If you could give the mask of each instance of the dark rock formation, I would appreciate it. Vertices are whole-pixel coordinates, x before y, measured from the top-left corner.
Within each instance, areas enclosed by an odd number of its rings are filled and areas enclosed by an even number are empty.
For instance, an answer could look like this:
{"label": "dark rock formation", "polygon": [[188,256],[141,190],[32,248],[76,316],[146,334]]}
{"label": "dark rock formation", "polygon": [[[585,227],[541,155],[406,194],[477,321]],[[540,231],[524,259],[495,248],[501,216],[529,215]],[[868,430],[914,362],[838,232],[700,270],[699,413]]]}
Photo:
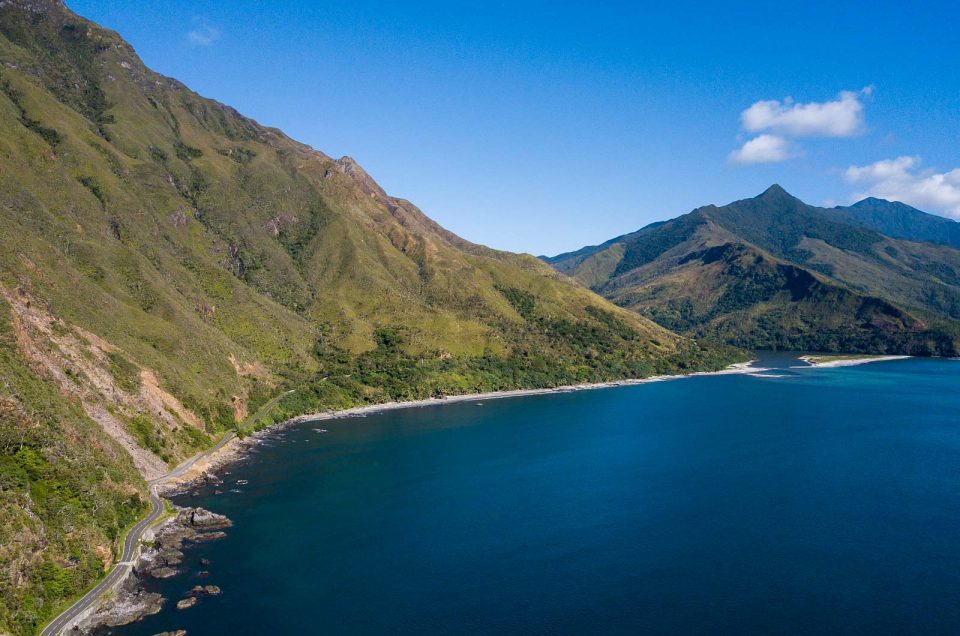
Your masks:
{"label": "dark rock formation", "polygon": [[114,627],[129,624],[150,615],[158,613],[162,608],[164,600],[160,594],[148,592],[141,586],[136,578],[131,576],[127,578],[117,591],[115,596],[78,625],[79,629],[82,633],[86,633],[99,626]]}
{"label": "dark rock formation", "polygon": [[[226,536],[222,529],[233,525],[228,518],[201,508],[179,508],[176,516],[163,522],[154,532],[152,545],[149,541],[142,550],[131,574],[124,582],[113,598],[105,603],[78,626],[82,632],[87,633],[99,627],[110,627],[124,625],[160,611],[165,600],[160,594],[147,592],[140,583],[146,576],[159,579],[171,577],[181,572],[175,567],[181,565],[184,559],[183,548],[185,542],[199,542],[218,539]],[[214,585],[197,586],[191,590],[190,597],[177,602],[178,610],[196,605],[198,595],[220,595],[220,588]],[[166,632],[172,634],[186,634],[182,631]],[[201,563],[210,561],[202,558]]]}

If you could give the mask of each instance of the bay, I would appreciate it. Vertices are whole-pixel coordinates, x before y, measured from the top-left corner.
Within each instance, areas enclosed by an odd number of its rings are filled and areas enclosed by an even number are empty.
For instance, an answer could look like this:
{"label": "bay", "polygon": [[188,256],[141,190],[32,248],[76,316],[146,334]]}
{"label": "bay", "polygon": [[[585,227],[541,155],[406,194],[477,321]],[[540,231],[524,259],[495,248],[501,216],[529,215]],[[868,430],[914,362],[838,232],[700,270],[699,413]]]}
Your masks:
{"label": "bay", "polygon": [[[763,358],[774,370],[758,375],[705,376],[633,386],[397,410],[361,417],[300,424],[274,435],[250,458],[229,469],[223,495],[206,488],[175,503],[210,508],[235,520],[227,538],[189,548],[186,573],[148,586],[170,598],[162,613],[110,633],[137,636],[183,628],[190,634],[644,634],[959,633],[960,619],[960,361],[911,359],[840,368],[808,368],[790,355]],[[174,603],[198,582],[217,584],[224,592],[179,612]]]}

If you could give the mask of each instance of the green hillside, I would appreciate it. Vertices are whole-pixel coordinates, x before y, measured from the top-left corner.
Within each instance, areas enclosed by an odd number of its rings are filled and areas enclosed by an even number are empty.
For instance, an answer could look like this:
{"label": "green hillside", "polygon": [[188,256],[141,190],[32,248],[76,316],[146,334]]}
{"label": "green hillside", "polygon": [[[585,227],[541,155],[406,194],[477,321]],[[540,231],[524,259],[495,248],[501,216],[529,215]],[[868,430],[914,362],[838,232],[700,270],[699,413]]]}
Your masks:
{"label": "green hillside", "polygon": [[118,535],[145,509],[144,477],[152,478],[206,446],[281,391],[298,389],[272,413],[275,418],[357,404],[508,388],[546,386],[721,367],[744,356],[733,349],[695,344],[574,284],[532,256],[499,252],[469,243],[435,224],[410,203],[387,195],[351,158],[332,159],[144,67],[132,48],[117,35],[76,16],[56,0],[0,1],[0,415],[0,632],[32,633],[69,598],[89,586],[115,558]]}
{"label": "green hillside", "polygon": [[[867,227],[868,223],[852,223],[839,209],[827,210],[805,204],[775,185],[759,196],[721,207],[707,206],[665,223],[659,223],[600,245],[543,260],[609,299],[678,332],[699,336],[711,336],[739,346],[796,350],[956,355],[960,344],[960,251],[948,246],[895,239]],[[935,222],[923,217],[901,216],[912,236]]]}

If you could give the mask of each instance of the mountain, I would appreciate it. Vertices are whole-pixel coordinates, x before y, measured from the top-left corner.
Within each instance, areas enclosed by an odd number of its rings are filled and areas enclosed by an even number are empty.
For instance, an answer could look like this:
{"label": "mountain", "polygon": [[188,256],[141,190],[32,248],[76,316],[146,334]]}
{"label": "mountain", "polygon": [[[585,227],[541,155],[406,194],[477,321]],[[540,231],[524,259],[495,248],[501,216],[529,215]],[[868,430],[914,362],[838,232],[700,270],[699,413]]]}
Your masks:
{"label": "mountain", "polygon": [[834,217],[850,224],[872,229],[892,237],[915,241],[938,243],[960,249],[960,222],[943,217],[926,213],[900,202],[893,202],[871,197],[858,202],[848,207],[835,207],[830,210]]}
{"label": "mountain", "polygon": [[387,195],[352,158],[333,159],[147,68],[121,36],[77,16],[56,0],[1,0],[0,7],[0,499],[0,632],[31,633],[69,599],[91,584],[115,558],[121,532],[146,511],[146,478],[156,477],[216,439],[282,391],[295,389],[271,415],[274,419],[357,404],[508,388],[550,386],[697,369],[715,369],[744,356],[742,352],[695,343],[589,292],[531,256],[501,252],[471,243],[440,227],[408,201]]}
{"label": "mountain", "polygon": [[899,227],[898,234],[912,237],[931,236],[932,228],[951,227],[904,205],[870,200],[845,209],[825,209],[805,204],[776,184],[757,197],[721,206],[706,206],[667,222],[654,224],[599,245],[544,259],[558,270],[617,303],[674,330],[699,337],[713,336],[740,346],[800,350],[956,355],[960,344],[960,251],[952,247],[891,237],[867,226]]}

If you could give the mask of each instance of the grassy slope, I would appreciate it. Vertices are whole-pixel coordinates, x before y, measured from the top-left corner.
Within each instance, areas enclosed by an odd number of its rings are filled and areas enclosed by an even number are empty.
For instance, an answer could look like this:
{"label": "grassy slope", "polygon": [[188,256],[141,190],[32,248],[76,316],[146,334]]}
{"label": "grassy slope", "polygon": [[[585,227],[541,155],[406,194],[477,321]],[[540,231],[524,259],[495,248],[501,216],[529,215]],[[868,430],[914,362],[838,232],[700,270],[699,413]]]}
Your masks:
{"label": "grassy slope", "polygon": [[606,245],[550,259],[553,265],[616,302],[679,332],[716,336],[741,346],[809,350],[955,355],[960,342],[960,251],[943,246],[892,239],[871,230],[846,224],[824,210],[807,206],[776,187],[759,197],[718,208],[711,205],[674,220],[630,235]]}
{"label": "grassy slope", "polygon": [[411,204],[388,196],[353,161],[327,157],[147,69],[120,37],[73,15],[54,0],[24,0],[0,6],[0,291],[4,340],[0,344],[0,403],[5,407],[0,436],[0,546],[0,631],[29,633],[110,561],[118,530],[144,507],[142,474],[156,474],[205,445],[282,390],[299,389],[281,404],[274,417],[368,402],[483,390],[544,386],[722,366],[740,356],[736,351],[696,345],[577,286],[531,256],[508,254],[471,244],[441,229]]}

